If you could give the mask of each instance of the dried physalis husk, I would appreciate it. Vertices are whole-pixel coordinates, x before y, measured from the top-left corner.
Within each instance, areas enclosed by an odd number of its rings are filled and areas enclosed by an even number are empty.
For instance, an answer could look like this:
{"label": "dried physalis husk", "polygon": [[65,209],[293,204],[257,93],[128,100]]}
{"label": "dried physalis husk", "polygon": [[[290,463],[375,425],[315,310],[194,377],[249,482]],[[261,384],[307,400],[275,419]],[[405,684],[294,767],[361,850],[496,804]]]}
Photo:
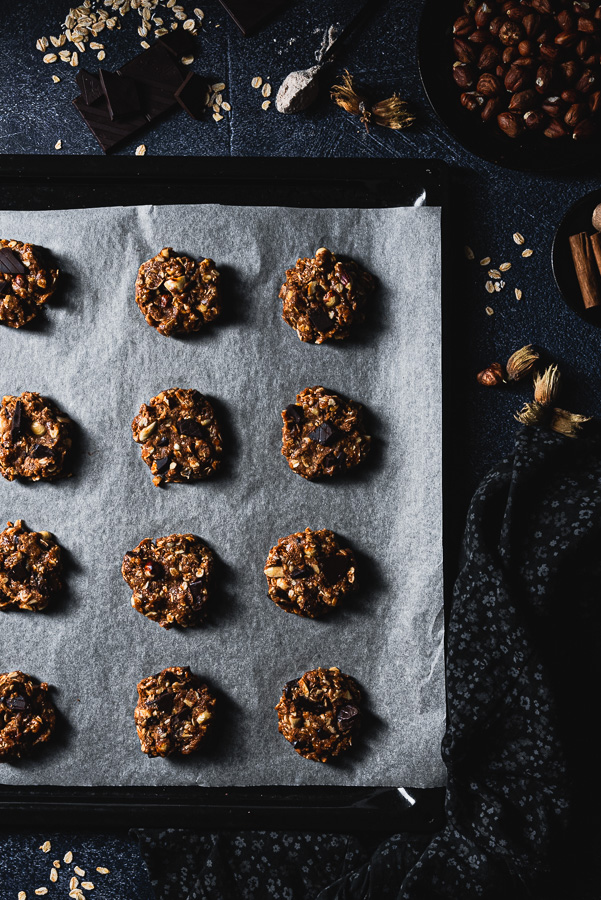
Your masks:
{"label": "dried physalis husk", "polygon": [[577,438],[584,423],[590,421],[590,417],[586,417],[578,414],[574,414],[556,407],[553,411],[550,427],[556,432],[571,438]]}
{"label": "dried physalis husk", "polygon": [[531,372],[538,362],[540,358],[538,352],[533,349],[531,343],[514,352],[510,357],[506,365],[507,376],[510,381],[519,381]]}
{"label": "dried physalis husk", "polygon": [[331,98],[346,111],[352,115],[358,116],[368,132],[369,124],[373,123],[396,130],[408,127],[415,121],[415,116],[411,113],[407,103],[395,94],[390,98],[373,104],[356,90],[352,77],[346,69],[342,85],[334,85],[331,90]]}
{"label": "dried physalis husk", "polygon": [[491,387],[497,386],[505,381],[503,368],[501,364],[497,362],[491,364],[485,369],[478,373],[477,377],[477,381],[484,386]]}
{"label": "dried physalis husk", "polygon": [[534,380],[534,398],[537,403],[547,407],[553,405],[557,397],[560,379],[560,375],[557,365],[547,367],[543,375],[537,375]]}
{"label": "dried physalis husk", "polygon": [[548,408],[535,401],[524,404],[521,410],[514,414],[514,418],[523,425],[530,426],[542,426],[548,424],[550,419],[550,412]]}

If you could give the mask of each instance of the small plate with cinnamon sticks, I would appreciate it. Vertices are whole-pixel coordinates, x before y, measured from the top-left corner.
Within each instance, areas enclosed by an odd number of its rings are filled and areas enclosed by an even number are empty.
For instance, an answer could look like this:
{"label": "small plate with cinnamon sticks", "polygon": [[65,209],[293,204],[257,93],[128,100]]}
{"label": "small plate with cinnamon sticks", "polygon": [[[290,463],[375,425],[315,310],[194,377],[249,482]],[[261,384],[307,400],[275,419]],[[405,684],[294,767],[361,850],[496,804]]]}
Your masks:
{"label": "small plate with cinnamon sticks", "polygon": [[557,285],[567,305],[587,322],[601,328],[601,188],[588,194],[575,203],[568,211],[557,229],[552,250],[552,263],[554,275]]}

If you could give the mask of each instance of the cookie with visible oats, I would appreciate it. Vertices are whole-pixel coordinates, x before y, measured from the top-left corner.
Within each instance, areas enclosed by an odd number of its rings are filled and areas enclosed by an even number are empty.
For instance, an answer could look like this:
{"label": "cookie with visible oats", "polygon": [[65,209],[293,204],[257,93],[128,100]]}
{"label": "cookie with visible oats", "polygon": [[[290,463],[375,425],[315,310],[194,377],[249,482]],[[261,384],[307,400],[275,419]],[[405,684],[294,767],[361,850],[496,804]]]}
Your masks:
{"label": "cookie with visible oats", "polygon": [[221,434],[212,406],[206,398],[196,390],[175,388],[163,391],[143,405],[132,423],[133,439],[142,445],[142,459],[150,467],[155,485],[165,482],[188,482],[207,478],[219,468],[223,449]]}
{"label": "cookie with visible oats", "polygon": [[264,569],[268,584],[269,597],[281,608],[304,617],[317,618],[334,609],[342,599],[355,588],[355,559],[352,550],[340,546],[334,532],[326,529],[316,531],[306,528],[304,532],[295,533],[280,539],[270,551]]}
{"label": "cookie with visible oats", "polygon": [[61,589],[61,551],[53,536],[47,531],[37,532],[29,530],[20,519],[14,523],[9,522],[0,536],[0,610],[14,608],[37,611],[45,608],[51,599]]}
{"label": "cookie with visible oats", "polygon": [[305,389],[297,395],[296,404],[291,404],[283,411],[282,452],[292,470],[303,477],[309,479],[340,474],[360,464],[369,453],[371,438],[364,430],[362,406],[327,390],[320,386]]}
{"label": "cookie with visible oats", "polygon": [[12,672],[0,674],[0,761],[14,759],[26,755],[50,738],[56,722],[56,712],[53,704],[49,697],[48,683],[38,681],[30,676],[19,671]]}
{"label": "cookie with visible oats", "polygon": [[47,269],[31,244],[0,238],[0,323],[13,328],[19,328],[34,318],[44,304],[54,292],[59,273],[58,269]]}
{"label": "cookie with visible oats", "polygon": [[280,700],[275,708],[278,714],[278,730],[300,755],[307,759],[322,762],[327,762],[351,747],[353,738],[361,727],[361,692],[355,680],[350,676],[343,673],[336,667],[315,669],[307,672],[298,679],[287,682]]}
{"label": "cookie with visible oats", "polygon": [[333,253],[325,248],[319,248],[314,258],[299,258],[294,268],[286,270],[286,280],[280,289],[279,296],[283,303],[282,317],[296,332],[301,341],[320,344],[329,339],[343,340],[349,336],[353,326],[363,321],[366,302],[374,287],[374,278],[351,260],[339,261]]}
{"label": "cookie with visible oats", "polygon": [[7,395],[3,397],[0,412],[0,474],[9,481],[19,478],[34,481],[45,479],[51,480],[65,474],[67,458],[72,444],[72,424],[70,419],[49,400],[34,392],[23,392],[20,397]]}
{"label": "cookie with visible oats", "polygon": [[146,538],[133,550],[125,554],[122,566],[123,578],[132,590],[132,607],[167,630],[175,625],[186,627],[200,625],[205,618],[214,563],[213,553],[193,534],[174,534],[154,540]]}
{"label": "cookie with visible oats", "polygon": [[187,667],[170,667],[157,674],[143,679],[137,687],[139,697],[134,716],[137,731],[142,751],[150,757],[166,757],[176,754],[186,755],[196,751],[204,738],[213,720],[216,700],[205,683]]}
{"label": "cookie with visible oats", "polygon": [[220,315],[220,275],[212,259],[204,259],[198,262],[186,255],[176,255],[172,248],[164,248],[157,255],[140,266],[135,287],[135,300],[149,325],[165,336],[197,332]]}

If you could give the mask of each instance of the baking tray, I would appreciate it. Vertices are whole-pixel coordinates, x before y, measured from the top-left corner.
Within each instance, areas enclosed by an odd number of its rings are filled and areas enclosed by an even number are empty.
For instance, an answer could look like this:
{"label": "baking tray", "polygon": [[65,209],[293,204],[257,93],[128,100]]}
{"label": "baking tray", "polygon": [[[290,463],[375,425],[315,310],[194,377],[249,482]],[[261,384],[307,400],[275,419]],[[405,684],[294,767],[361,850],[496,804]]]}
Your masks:
{"label": "baking tray", "polygon": [[[400,160],[329,160],[205,158],[105,158],[22,156],[0,157],[0,186],[3,209],[52,209],[144,204],[209,203],[311,207],[348,207],[437,206],[442,208],[442,230],[447,230],[449,191],[447,168],[438,161]],[[135,788],[69,788],[67,768],[64,787],[0,787],[0,807],[14,828],[31,826],[40,815],[51,816],[56,828],[122,828],[136,825],[193,827],[215,830],[226,828],[264,828],[343,831],[432,830],[441,826],[444,789],[382,788],[205,788],[201,787]],[[445,294],[443,290],[443,482],[449,484],[450,468],[457,477],[448,439],[452,400],[444,388],[450,381]],[[459,505],[443,490],[445,549],[445,591],[452,581],[455,539],[461,527]],[[448,239],[443,238],[443,286],[448,268]]]}

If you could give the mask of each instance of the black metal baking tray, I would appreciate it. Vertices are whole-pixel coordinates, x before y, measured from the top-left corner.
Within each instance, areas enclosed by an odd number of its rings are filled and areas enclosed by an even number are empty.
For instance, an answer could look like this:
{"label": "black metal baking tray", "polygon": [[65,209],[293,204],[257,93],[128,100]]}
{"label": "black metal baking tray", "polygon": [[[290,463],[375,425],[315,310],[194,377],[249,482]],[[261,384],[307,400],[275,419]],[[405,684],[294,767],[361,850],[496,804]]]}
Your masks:
{"label": "black metal baking tray", "polygon": [[[61,209],[118,205],[181,203],[209,203],[330,207],[441,206],[444,232],[448,221],[449,186],[446,166],[438,161],[256,158],[131,158],[0,156],[0,205],[6,209]],[[29,828],[43,816],[58,828],[119,828],[131,826],[172,826],[217,829],[269,828],[327,831],[432,831],[442,826],[444,789],[304,787],[211,788],[189,787],[143,788],[70,787],[67,764],[64,786],[11,787],[0,784],[0,809],[13,828]],[[455,538],[461,529],[461,507],[444,488],[444,533],[449,536],[450,554],[445,543],[445,591],[452,582]],[[444,387],[450,380],[445,374],[443,385],[443,481],[446,485],[457,479],[449,442],[452,395]],[[452,364],[445,335],[449,321],[443,300],[443,368],[447,373]],[[448,268],[448,241],[443,239],[443,286]]]}
{"label": "black metal baking tray", "polygon": [[460,102],[460,91],[452,77],[452,67],[455,60],[452,48],[453,37],[452,33],[453,23],[463,12],[461,0],[425,0],[418,35],[418,64],[424,89],[433,108],[452,136],[466,149],[482,159],[515,170],[546,173],[598,165],[601,135],[580,141],[570,139],[550,140],[539,134],[526,133],[514,139],[508,137],[495,127],[485,127],[479,116],[464,109]]}

